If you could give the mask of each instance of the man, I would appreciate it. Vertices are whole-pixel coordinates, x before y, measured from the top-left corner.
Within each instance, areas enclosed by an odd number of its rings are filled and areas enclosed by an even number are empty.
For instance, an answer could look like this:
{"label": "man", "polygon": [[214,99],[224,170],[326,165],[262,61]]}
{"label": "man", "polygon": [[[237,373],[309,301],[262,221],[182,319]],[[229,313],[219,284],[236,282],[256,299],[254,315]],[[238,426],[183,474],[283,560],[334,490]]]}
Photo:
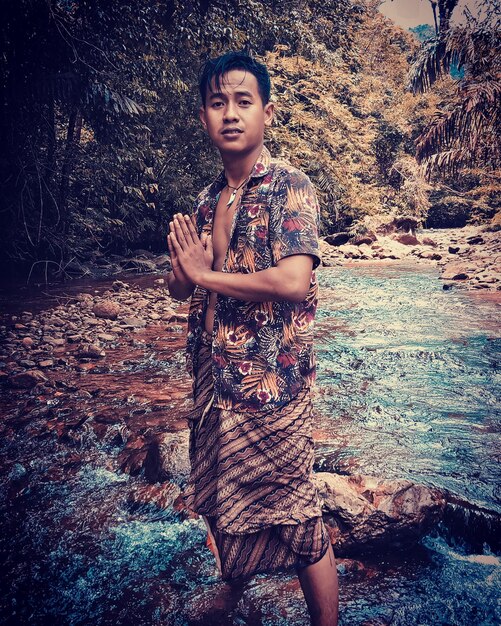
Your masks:
{"label": "man", "polygon": [[313,346],[313,328],[318,288],[314,271],[321,261],[318,243],[318,206],[313,186],[306,175],[286,162],[274,160],[264,145],[264,131],[273,121],[274,105],[270,100],[270,79],[266,67],[244,53],[231,52],[207,62],[200,78],[200,120],[221,156],[225,170],[197,197],[192,217],[175,214],[167,239],[173,267],[167,278],[171,296],[182,301],[192,295],[188,322],[187,365],[193,379],[194,409],[189,418],[191,475],[183,496],[186,506],[202,515],[208,529],[208,544],[214,552],[223,580],[238,581],[255,574],[295,566],[314,625],[334,626],[338,618],[338,580],[333,550],[321,515],[321,503],[311,478],[314,456],[311,390],[316,370]]}

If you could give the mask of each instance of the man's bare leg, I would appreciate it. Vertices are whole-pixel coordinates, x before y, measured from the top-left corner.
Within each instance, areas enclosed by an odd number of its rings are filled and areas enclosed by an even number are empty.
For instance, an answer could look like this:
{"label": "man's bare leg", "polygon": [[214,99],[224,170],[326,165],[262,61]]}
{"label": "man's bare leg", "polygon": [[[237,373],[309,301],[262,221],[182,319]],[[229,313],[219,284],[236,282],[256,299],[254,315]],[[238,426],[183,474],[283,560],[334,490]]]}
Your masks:
{"label": "man's bare leg", "polygon": [[296,569],[308,608],[310,614],[312,626],[337,626],[338,622],[338,606],[339,602],[338,593],[338,579],[335,559],[333,549],[330,543],[329,547],[325,555],[317,562],[304,567],[297,567]]}

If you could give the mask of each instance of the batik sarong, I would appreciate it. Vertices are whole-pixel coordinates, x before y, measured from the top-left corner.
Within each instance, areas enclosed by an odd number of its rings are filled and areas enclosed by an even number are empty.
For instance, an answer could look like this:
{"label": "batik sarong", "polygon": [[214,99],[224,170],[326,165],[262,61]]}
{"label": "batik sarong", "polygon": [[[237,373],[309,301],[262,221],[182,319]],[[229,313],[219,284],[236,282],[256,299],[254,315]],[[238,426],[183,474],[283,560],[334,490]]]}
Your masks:
{"label": "batik sarong", "polygon": [[255,574],[305,566],[321,559],[328,549],[329,537],[322,518],[320,496],[311,479],[314,459],[314,444],[312,436],[313,416],[310,391],[306,389],[284,407],[266,412],[244,412],[212,407],[211,337],[205,330],[198,358],[197,376],[193,386],[195,402],[193,411],[188,414],[191,473],[182,497],[186,506],[202,516],[207,526],[208,536],[207,544],[213,552],[222,578],[227,580]]}

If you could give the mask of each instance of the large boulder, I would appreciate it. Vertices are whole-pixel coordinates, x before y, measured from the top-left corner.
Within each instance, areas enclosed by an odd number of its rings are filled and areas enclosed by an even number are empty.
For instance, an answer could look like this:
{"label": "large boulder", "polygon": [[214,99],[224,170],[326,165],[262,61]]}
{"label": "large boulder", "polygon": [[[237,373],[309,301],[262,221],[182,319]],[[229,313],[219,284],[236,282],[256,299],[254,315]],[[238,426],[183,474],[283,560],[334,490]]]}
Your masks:
{"label": "large boulder", "polygon": [[368,231],[363,233],[355,234],[350,241],[350,244],[359,246],[365,244],[371,245],[375,241],[377,240],[377,236],[371,231]]}
{"label": "large boulder", "polygon": [[336,554],[340,556],[350,556],[370,553],[390,549],[398,549],[415,542],[430,530],[441,518],[446,505],[445,495],[441,491],[403,479],[383,479],[366,475],[355,475],[347,476],[324,472],[313,474],[322,501],[324,517]]}
{"label": "large boulder", "polygon": [[400,215],[392,218],[390,221],[382,223],[375,229],[376,233],[382,235],[387,235],[398,232],[411,234],[415,236],[418,227],[420,222],[417,218],[411,215]]}
{"label": "large boulder", "polygon": [[351,237],[350,233],[346,232],[340,232],[328,235],[323,239],[332,246],[339,246],[347,243]]}

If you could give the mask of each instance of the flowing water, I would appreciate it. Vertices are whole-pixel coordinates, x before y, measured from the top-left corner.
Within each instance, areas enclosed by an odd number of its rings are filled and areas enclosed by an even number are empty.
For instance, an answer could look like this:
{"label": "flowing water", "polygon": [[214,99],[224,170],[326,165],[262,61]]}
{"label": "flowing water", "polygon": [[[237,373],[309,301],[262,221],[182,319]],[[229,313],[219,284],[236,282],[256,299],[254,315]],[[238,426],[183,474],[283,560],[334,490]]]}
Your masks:
{"label": "flowing water", "polygon": [[[442,289],[436,270],[402,264],[368,263],[320,270],[321,298],[317,320],[318,383],[316,397],[316,471],[371,474],[384,478],[406,478],[446,490],[454,497],[442,522],[413,549],[360,559],[363,564],[358,571],[340,560],[340,626],[484,626],[501,624],[500,474],[499,367],[500,354],[499,295]],[[90,419],[77,421],[71,437],[61,438],[49,424],[70,406],[86,412],[86,401],[102,408],[120,415],[129,426],[141,420],[183,433],[181,416],[187,405],[189,384],[183,370],[182,331],[166,339],[157,334],[139,335],[132,367],[123,352],[107,367],[108,385],[92,400],[48,400],[25,397],[22,404],[7,401],[2,435],[1,550],[3,558],[1,624],[142,625],[190,626],[215,625],[307,626],[310,618],[294,574],[260,574],[247,583],[241,597],[218,577],[202,520],[130,496],[144,481],[144,477],[117,471],[117,459],[128,436],[111,418],[105,431],[89,427]],[[145,398],[154,385],[142,389],[143,403],[131,401],[131,387],[139,387],[142,373],[149,384],[156,375],[178,394],[164,395],[160,407],[152,407]],[[83,376],[78,388],[92,389],[98,374]],[[186,479],[186,468],[172,481],[182,488]]]}

